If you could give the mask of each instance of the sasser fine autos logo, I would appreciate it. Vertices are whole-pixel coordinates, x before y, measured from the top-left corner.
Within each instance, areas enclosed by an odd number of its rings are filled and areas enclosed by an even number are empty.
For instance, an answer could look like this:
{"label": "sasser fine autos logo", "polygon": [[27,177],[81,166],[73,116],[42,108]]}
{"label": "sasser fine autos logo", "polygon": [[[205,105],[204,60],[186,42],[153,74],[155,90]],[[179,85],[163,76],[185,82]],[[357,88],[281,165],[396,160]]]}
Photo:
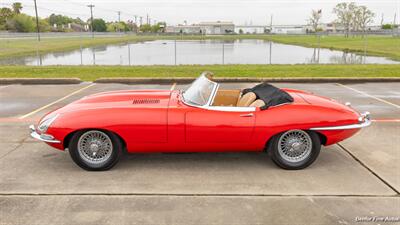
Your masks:
{"label": "sasser fine autos logo", "polygon": [[400,216],[363,216],[361,217],[356,217],[355,220],[357,222],[389,222],[391,223],[396,222],[400,222]]}

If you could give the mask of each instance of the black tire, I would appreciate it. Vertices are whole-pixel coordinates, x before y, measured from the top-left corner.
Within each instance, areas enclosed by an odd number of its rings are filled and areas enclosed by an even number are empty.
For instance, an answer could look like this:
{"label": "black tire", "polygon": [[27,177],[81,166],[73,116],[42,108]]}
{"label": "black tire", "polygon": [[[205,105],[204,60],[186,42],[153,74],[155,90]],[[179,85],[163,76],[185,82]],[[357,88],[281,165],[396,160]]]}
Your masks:
{"label": "black tire", "polygon": [[[86,170],[91,171],[103,171],[111,169],[119,160],[122,154],[122,144],[120,140],[116,135],[111,132],[96,130],[85,130],[83,131],[79,131],[74,134],[71,139],[68,146],[69,152],[72,159],[78,166]],[[84,160],[78,150],[78,143],[81,136],[91,131],[98,131],[103,133],[108,136],[112,143],[112,149],[111,154],[106,161],[100,164],[93,164],[88,162]]]}
{"label": "black tire", "polygon": [[311,165],[317,158],[320,152],[321,146],[321,141],[317,133],[311,131],[291,130],[292,131],[299,131],[303,132],[308,135],[311,140],[311,152],[305,158],[300,161],[296,162],[292,162],[285,159],[280,152],[278,147],[281,137],[291,131],[283,132],[274,136],[269,143],[268,148],[268,152],[271,158],[276,165],[284,169],[291,170],[296,170],[303,169]]}

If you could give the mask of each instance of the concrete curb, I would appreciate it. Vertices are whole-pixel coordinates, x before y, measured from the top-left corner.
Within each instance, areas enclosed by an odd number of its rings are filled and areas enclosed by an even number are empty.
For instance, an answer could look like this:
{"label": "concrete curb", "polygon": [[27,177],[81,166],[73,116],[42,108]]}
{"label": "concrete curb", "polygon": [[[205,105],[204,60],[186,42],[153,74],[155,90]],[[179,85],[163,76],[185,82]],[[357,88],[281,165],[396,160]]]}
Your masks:
{"label": "concrete curb", "polygon": [[0,78],[0,85],[17,84],[34,85],[37,84],[78,84],[82,82],[83,81],[78,78]]}
{"label": "concrete curb", "polygon": [[[352,83],[375,82],[400,82],[400,78],[392,77],[394,78],[367,78],[363,77],[341,78],[316,78],[312,77],[292,78],[264,78],[242,77],[215,77],[214,80],[221,83],[228,82],[273,82],[280,83],[278,82],[305,83]],[[94,83],[111,83],[134,84],[162,84],[179,83],[183,84],[190,83],[196,78],[190,77],[161,78],[144,78],[138,77],[136,78],[100,78],[94,81]]]}

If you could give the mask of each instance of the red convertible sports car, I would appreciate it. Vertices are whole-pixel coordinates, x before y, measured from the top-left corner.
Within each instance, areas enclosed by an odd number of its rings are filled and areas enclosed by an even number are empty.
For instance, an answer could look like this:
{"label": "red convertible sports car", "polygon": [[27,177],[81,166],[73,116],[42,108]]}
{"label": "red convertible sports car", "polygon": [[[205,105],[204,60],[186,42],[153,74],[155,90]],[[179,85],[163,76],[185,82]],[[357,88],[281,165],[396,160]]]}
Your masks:
{"label": "red convertible sports car", "polygon": [[331,145],[350,137],[371,123],[368,113],[359,114],[347,104],[345,105],[328,98],[320,97],[304,91],[289,89],[280,89],[268,84],[263,84],[244,90],[231,90],[221,89],[218,83],[214,82],[210,73],[205,72],[185,90],[139,90],[115,91],[90,95],[45,115],[36,126],[30,125],[31,136],[61,150],[68,149],[73,161],[85,170],[107,170],[116,164],[123,152],[134,153],[172,152],[197,152],[266,151],[277,165],[285,169],[302,169],[313,163],[319,155],[321,145]]}

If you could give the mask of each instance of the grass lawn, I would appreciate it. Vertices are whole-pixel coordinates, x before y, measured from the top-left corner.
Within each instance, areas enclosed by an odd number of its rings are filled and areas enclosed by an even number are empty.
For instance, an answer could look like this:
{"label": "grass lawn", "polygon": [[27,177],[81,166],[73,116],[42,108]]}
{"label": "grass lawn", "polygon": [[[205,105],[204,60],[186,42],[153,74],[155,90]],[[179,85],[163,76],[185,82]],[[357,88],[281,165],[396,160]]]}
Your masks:
{"label": "grass lawn", "polygon": [[400,60],[400,37],[384,36],[368,36],[365,40],[362,36],[350,37],[346,38],[341,36],[320,36],[320,42],[318,41],[318,37],[309,35],[308,36],[304,35],[299,36],[287,35],[281,35],[277,36],[269,36],[267,39],[282,43],[305,46],[306,47],[318,47],[325,48],[348,51],[355,52],[364,53],[365,45],[367,48],[367,55],[385,56],[395,60]]}
{"label": "grass lawn", "polygon": [[[340,36],[322,36],[320,39],[320,44],[318,44],[318,37],[311,35],[235,35],[213,36],[148,36],[124,35],[126,36],[104,37],[97,37],[93,39],[89,37],[85,37],[81,38],[77,37],[53,38],[43,38],[39,45],[36,39],[0,39],[0,58],[15,56],[32,55],[36,54],[38,48],[41,53],[63,51],[78,49],[81,47],[86,47],[100,45],[121,43],[129,41],[131,42],[166,39],[183,39],[187,40],[210,39],[224,40],[247,39],[256,39],[271,40],[277,42],[289,44],[298,45],[309,47],[318,47],[342,50],[357,52],[364,52],[365,40],[360,36],[347,38]],[[385,56],[400,61],[400,38],[389,36],[368,36],[367,41],[367,55]]]}
{"label": "grass lawn", "polygon": [[110,77],[196,77],[202,72],[207,70],[214,72],[217,77],[315,77],[400,77],[400,65],[206,65],[202,66],[198,65],[190,65],[186,66],[44,66],[40,67],[32,66],[4,66],[0,67],[0,78],[63,78],[76,77],[86,81],[92,81],[99,78]]}

